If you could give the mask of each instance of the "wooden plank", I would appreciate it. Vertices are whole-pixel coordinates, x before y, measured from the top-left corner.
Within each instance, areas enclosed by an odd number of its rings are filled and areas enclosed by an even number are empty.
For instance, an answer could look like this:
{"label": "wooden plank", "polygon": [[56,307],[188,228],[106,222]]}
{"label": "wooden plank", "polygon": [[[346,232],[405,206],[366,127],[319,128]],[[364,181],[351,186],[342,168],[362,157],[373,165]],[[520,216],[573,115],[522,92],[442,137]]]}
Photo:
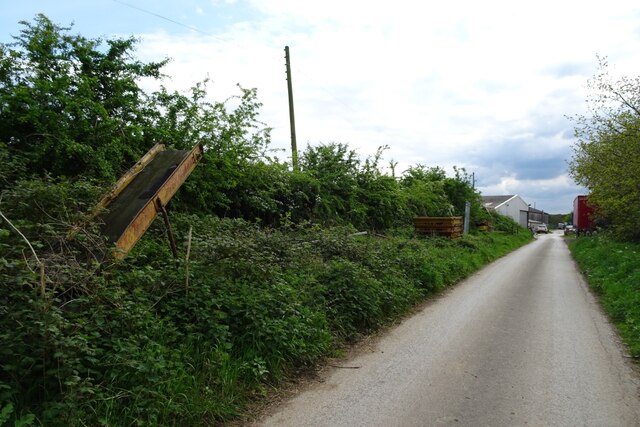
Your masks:
{"label": "wooden plank", "polygon": [[414,220],[415,231],[421,234],[442,236],[452,238],[458,238],[462,234],[463,226],[463,217],[416,217]]}

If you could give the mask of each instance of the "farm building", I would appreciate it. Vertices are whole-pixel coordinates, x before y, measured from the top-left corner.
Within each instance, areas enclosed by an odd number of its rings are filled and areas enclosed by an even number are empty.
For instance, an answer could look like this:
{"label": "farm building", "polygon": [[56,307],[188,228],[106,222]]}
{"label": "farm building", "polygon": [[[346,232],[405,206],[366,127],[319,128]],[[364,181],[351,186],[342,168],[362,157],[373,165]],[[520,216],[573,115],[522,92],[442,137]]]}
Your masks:
{"label": "farm building", "polygon": [[519,195],[506,195],[502,196],[482,196],[482,201],[485,208],[496,211],[498,213],[509,217],[519,224],[524,227],[531,227],[541,223],[549,224],[549,214],[541,210],[530,207]]}
{"label": "farm building", "polygon": [[509,217],[523,227],[528,227],[528,214],[529,206],[519,195],[501,195],[497,196],[482,196],[482,203],[486,209],[493,210],[502,215]]}
{"label": "farm building", "polygon": [[529,207],[529,225],[533,226],[534,225],[542,223],[549,225],[549,214],[541,210]]}

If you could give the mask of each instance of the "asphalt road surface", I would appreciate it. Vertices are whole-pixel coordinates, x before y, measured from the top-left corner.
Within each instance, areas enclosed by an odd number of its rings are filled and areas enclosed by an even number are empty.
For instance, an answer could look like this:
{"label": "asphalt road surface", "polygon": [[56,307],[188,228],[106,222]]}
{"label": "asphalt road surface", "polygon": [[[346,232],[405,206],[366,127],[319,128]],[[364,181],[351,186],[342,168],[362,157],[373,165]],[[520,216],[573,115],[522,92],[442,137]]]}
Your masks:
{"label": "asphalt road surface", "polygon": [[560,235],[549,234],[501,259],[466,280],[385,335],[370,349],[351,359],[339,361],[343,368],[334,368],[300,394],[285,402],[256,424],[267,426],[590,426],[640,426],[639,377],[615,333],[580,276]]}

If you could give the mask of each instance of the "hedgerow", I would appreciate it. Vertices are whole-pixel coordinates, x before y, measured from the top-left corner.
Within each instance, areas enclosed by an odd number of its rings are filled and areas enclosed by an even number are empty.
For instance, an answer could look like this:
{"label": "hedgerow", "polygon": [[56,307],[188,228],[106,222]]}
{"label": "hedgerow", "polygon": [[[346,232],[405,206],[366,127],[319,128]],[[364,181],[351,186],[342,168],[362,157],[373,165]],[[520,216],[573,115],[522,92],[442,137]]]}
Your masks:
{"label": "hedgerow", "polygon": [[[212,425],[236,417],[249,402],[264,395],[266,387],[297,371],[314,365],[343,346],[381,327],[419,302],[530,239],[529,233],[511,234],[518,228],[502,220],[494,221],[501,233],[466,235],[457,241],[414,236],[410,219],[424,215],[462,215],[466,200],[471,202],[471,226],[490,219],[463,169],[455,169],[453,178],[437,167],[414,166],[398,177],[383,172],[380,161],[384,148],[365,160],[343,143],[311,145],[301,154],[299,171],[271,156],[269,128],[258,120],[260,106],[255,89],[240,89],[236,108],[207,99],[206,82],[196,85],[187,95],[161,89],[147,94],[137,85],[141,77],[161,80],[165,60],[145,64],[133,58],[136,40],[89,40],[38,15],[10,45],[0,44],[0,321],[0,425],[130,426],[135,425]],[[193,229],[190,258],[174,261],[161,223],[156,221],[124,261],[115,263],[109,255],[112,249],[88,214],[112,181],[154,144],[159,142],[181,150],[202,142],[206,149],[202,161],[170,204],[170,217],[183,256],[189,228]]]}
{"label": "hedgerow", "polygon": [[[2,404],[8,420],[32,419],[38,425],[197,425],[220,422],[240,413],[245,404],[263,393],[266,385],[275,383],[297,369],[312,366],[344,344],[373,331],[417,303],[527,240],[527,233],[466,236],[460,240],[405,238],[405,231],[385,236],[354,236],[352,227],[323,228],[309,224],[273,230],[244,220],[174,213],[172,217],[178,240],[184,243],[189,226],[194,229],[187,285],[185,262],[174,265],[161,224],[156,224],[123,263],[97,263],[107,248],[99,236],[85,230],[76,243],[56,247],[56,235],[26,234],[45,266],[46,289],[41,293],[39,272],[22,238],[4,225],[0,231],[2,252],[0,342]],[[30,231],[29,223],[16,221],[18,227]],[[48,224],[39,224],[39,230],[50,228]]]}

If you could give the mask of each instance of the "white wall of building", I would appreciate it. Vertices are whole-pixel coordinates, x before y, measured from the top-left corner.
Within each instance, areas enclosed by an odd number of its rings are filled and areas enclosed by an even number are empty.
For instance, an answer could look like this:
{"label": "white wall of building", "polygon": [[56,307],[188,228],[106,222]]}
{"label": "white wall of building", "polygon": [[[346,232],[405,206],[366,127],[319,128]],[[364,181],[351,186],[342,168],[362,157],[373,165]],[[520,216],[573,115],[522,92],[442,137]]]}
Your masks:
{"label": "white wall of building", "polygon": [[528,205],[520,196],[516,195],[515,196],[499,205],[495,208],[497,212],[512,219],[517,223],[524,227],[528,227],[527,226],[526,216],[523,222],[521,215],[521,211],[528,211]]}

